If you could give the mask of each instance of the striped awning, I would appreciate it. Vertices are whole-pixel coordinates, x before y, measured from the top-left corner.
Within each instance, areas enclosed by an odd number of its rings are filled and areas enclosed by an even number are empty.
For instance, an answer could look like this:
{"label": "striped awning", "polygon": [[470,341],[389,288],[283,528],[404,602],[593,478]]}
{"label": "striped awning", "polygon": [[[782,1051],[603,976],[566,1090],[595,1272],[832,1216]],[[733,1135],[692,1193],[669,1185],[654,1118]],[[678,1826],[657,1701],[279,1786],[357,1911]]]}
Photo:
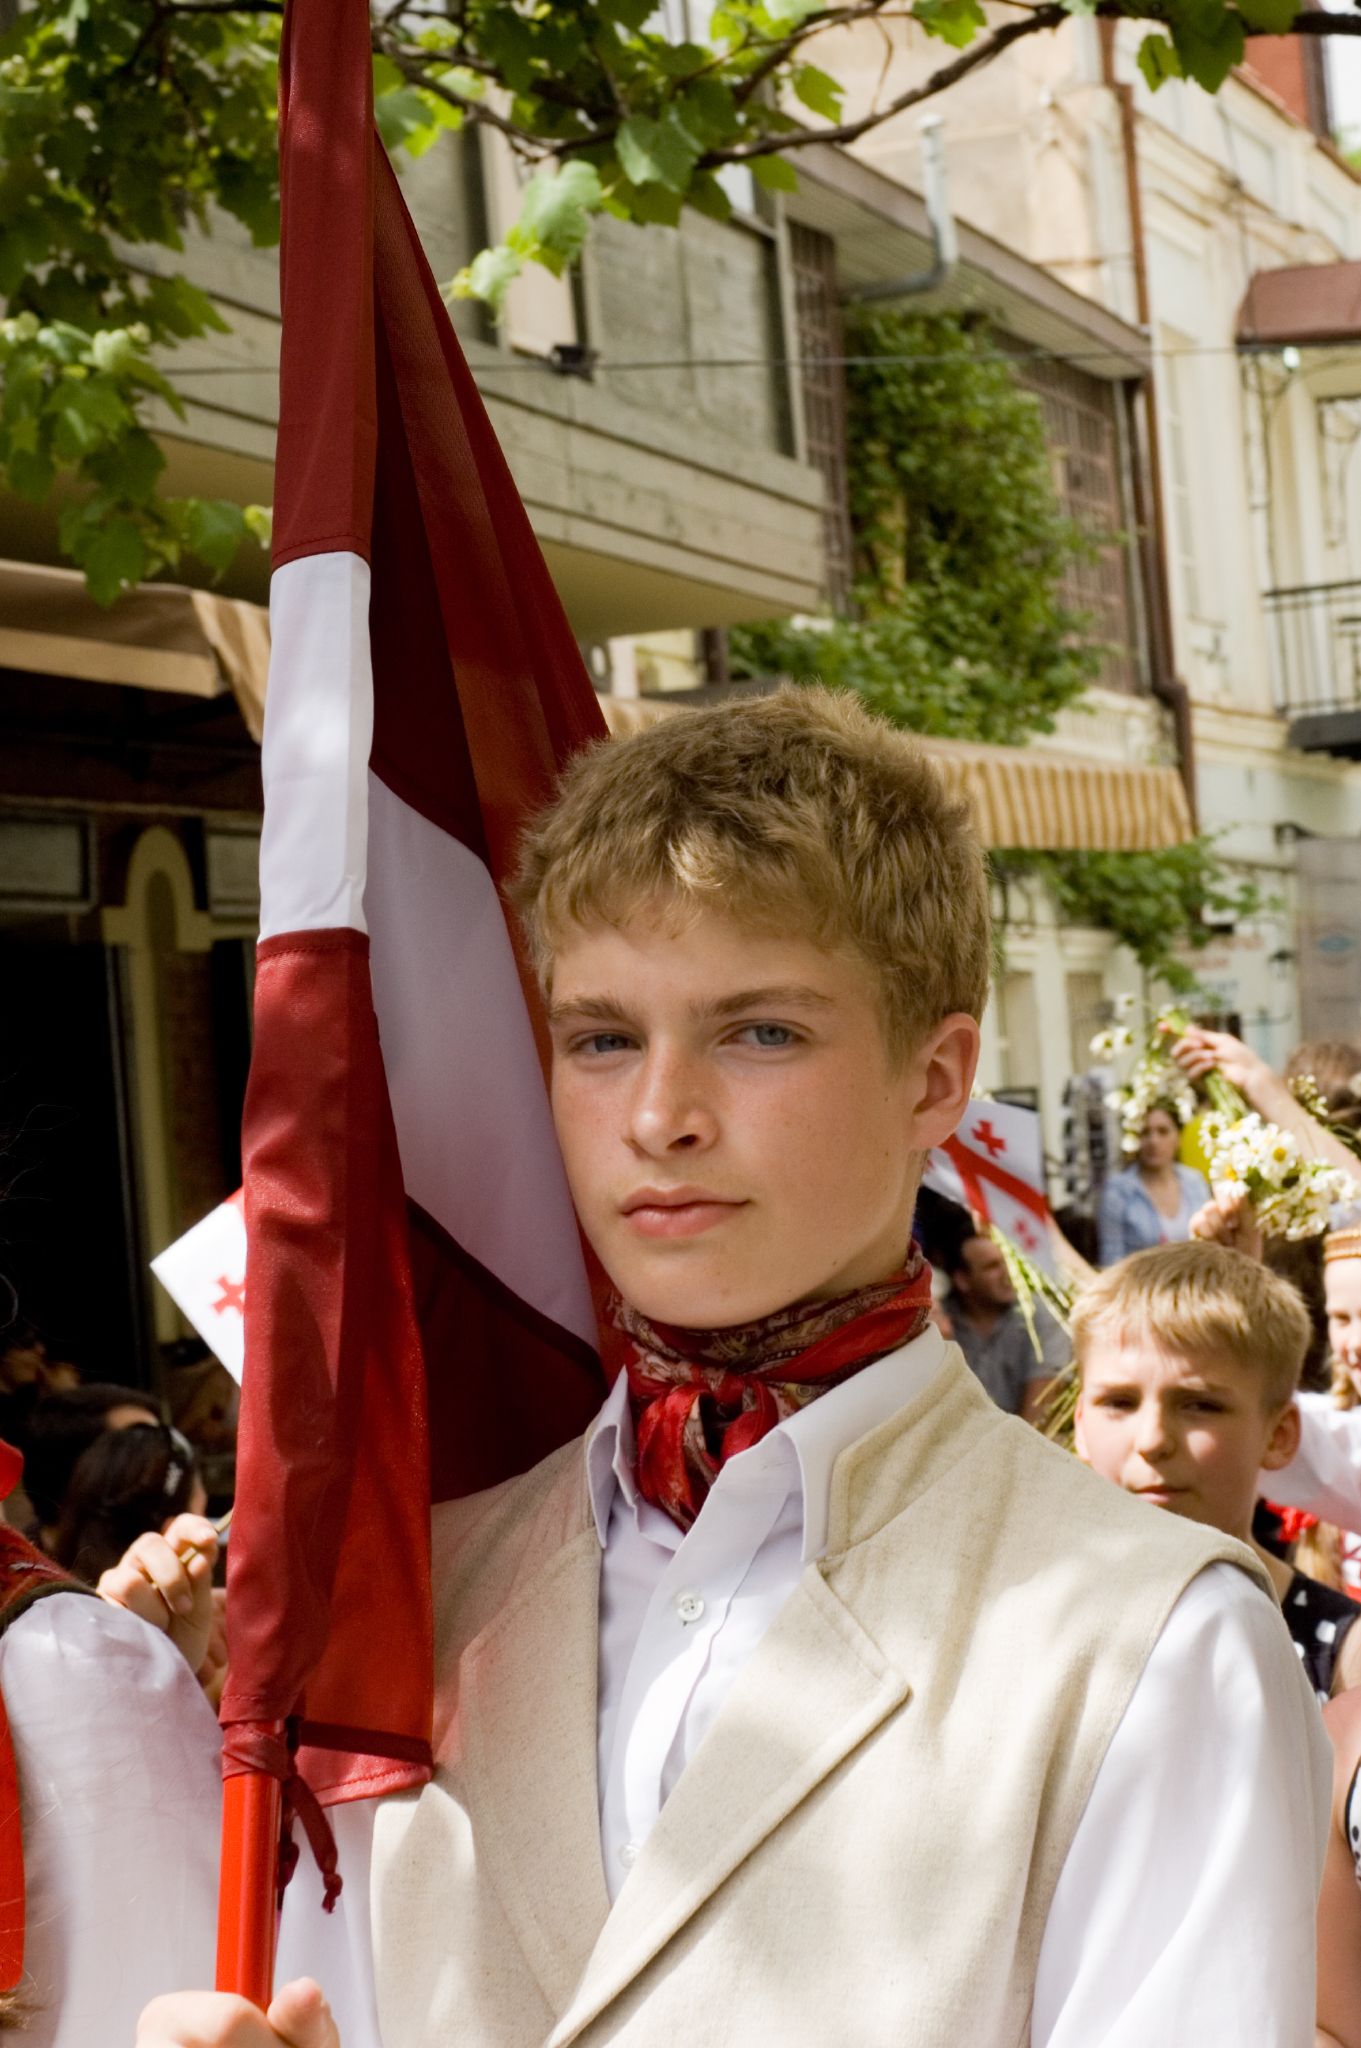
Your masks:
{"label": "striped awning", "polygon": [[[990,848],[1059,851],[1152,851],[1184,843],[1196,833],[1183,783],[1176,769],[1107,762],[1062,754],[1039,747],[1011,747],[925,737],[921,743],[939,767],[948,786],[971,804],[981,837]],[[611,732],[620,737],[685,709],[684,704],[656,698],[623,698],[605,695],[601,703]]]}
{"label": "striped awning", "polygon": [[1176,846],[1194,837],[1195,829],[1183,780],[1175,769],[1084,759],[1038,748],[1021,748],[931,739],[923,742],[951,788],[970,801],[984,842],[992,848],[1058,851],[1151,851]]}
{"label": "striped awning", "polygon": [[269,653],[269,615],[262,605],[173,584],[142,584],[108,608],[92,599],[77,571],[0,559],[0,667],[207,698],[233,692],[252,737],[260,739]]}

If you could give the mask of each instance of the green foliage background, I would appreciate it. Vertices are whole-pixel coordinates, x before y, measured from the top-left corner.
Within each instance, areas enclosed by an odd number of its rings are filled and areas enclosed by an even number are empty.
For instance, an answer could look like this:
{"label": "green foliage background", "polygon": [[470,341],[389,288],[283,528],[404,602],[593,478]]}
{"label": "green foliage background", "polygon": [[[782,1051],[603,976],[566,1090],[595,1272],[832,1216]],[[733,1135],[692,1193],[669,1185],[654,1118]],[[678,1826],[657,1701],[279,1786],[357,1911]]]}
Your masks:
{"label": "green foliage background", "polygon": [[[1013,744],[1052,728],[1056,712],[1079,699],[1099,670],[1101,652],[1084,617],[1063,601],[1062,580],[1073,562],[1091,559],[1104,537],[1084,534],[1065,515],[1056,496],[1040,408],[986,327],[954,318],[879,312],[853,318],[847,334],[849,493],[856,578],[850,611],[817,623],[777,621],[732,633],[733,673],[739,677],[778,674],[854,690],[882,715],[913,733]],[[1180,955],[1213,939],[1206,913],[1248,916],[1258,905],[1257,891],[1230,874],[1209,837],[1148,853],[994,852],[1004,927],[1024,896],[1017,885],[1044,885],[1065,922],[1108,930],[1132,950],[1143,968],[1179,992],[1191,992],[1196,977]]]}
{"label": "green foliage background", "polygon": [[1081,695],[1099,668],[1099,650],[1085,635],[1086,620],[1064,603],[1061,581],[1072,562],[1091,557],[1094,544],[1064,514],[1055,495],[1040,406],[1022,387],[987,327],[955,319],[879,311],[852,318],[846,335],[850,512],[856,577],[847,615],[807,626],[781,621],[733,632],[734,673],[817,676],[831,686],[853,688],[882,714],[919,733],[1009,742],[1052,727],[1055,712]]}

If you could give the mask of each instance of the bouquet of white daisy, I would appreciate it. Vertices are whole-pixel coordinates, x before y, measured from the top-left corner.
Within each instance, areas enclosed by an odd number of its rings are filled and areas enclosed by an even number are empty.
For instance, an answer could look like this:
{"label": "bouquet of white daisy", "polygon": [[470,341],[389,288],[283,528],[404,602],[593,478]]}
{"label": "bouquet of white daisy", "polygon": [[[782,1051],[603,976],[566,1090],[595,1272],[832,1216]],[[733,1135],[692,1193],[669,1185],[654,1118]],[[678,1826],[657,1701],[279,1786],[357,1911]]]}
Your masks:
{"label": "bouquet of white daisy", "polygon": [[[1332,1206],[1355,1199],[1361,1191],[1347,1174],[1305,1154],[1294,1136],[1250,1110],[1242,1095],[1221,1073],[1211,1070],[1199,1084],[1209,1105],[1198,1126],[1208,1177],[1216,1195],[1238,1191],[1250,1199],[1264,1235],[1296,1240],[1321,1234],[1327,1230]],[[1190,1019],[1179,1009],[1159,1011],[1138,1052],[1127,1081],[1107,1097],[1108,1105],[1121,1115],[1123,1151],[1134,1154],[1148,1111],[1157,1106],[1168,1106],[1184,1126],[1200,1108],[1196,1089],[1171,1057],[1170,1045],[1189,1028]],[[1136,1045],[1133,1029],[1123,1024],[1100,1034],[1091,1043],[1095,1057],[1108,1059]]]}
{"label": "bouquet of white daisy", "polygon": [[1241,1192],[1250,1199],[1263,1235],[1298,1240],[1319,1235],[1328,1229],[1331,1208],[1356,1199],[1357,1184],[1344,1172],[1304,1156],[1294,1136],[1245,1108],[1238,1115],[1224,1109],[1213,1109],[1201,1120],[1200,1137],[1206,1156],[1208,1176],[1215,1193]]}

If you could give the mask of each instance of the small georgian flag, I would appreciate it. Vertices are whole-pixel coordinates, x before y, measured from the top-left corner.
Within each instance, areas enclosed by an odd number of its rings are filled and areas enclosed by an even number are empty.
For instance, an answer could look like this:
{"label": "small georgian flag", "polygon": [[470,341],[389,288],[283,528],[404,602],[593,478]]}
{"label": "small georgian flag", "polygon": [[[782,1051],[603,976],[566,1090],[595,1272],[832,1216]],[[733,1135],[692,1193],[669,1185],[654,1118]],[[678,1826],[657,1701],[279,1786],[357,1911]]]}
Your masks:
{"label": "small georgian flag", "polygon": [[150,1268],[189,1322],[239,1383],[243,1369],[246,1256],[246,1235],[242,1189],[238,1190],[155,1258]]}

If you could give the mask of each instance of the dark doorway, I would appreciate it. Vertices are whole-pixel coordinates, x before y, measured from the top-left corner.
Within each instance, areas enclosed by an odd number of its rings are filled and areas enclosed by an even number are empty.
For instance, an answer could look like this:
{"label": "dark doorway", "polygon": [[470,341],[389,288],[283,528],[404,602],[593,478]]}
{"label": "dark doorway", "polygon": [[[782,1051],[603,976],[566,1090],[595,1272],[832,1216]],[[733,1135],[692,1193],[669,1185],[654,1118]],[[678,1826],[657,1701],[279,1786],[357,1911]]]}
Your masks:
{"label": "dark doorway", "polygon": [[140,1251],[133,1240],[135,1203],[124,1174],[125,1136],[114,979],[108,949],[94,943],[72,944],[63,934],[49,941],[0,931],[0,1271],[16,1294],[18,1315],[46,1340],[51,1357],[70,1357],[87,1379],[146,1385],[151,1373],[145,1335],[145,1287]]}

